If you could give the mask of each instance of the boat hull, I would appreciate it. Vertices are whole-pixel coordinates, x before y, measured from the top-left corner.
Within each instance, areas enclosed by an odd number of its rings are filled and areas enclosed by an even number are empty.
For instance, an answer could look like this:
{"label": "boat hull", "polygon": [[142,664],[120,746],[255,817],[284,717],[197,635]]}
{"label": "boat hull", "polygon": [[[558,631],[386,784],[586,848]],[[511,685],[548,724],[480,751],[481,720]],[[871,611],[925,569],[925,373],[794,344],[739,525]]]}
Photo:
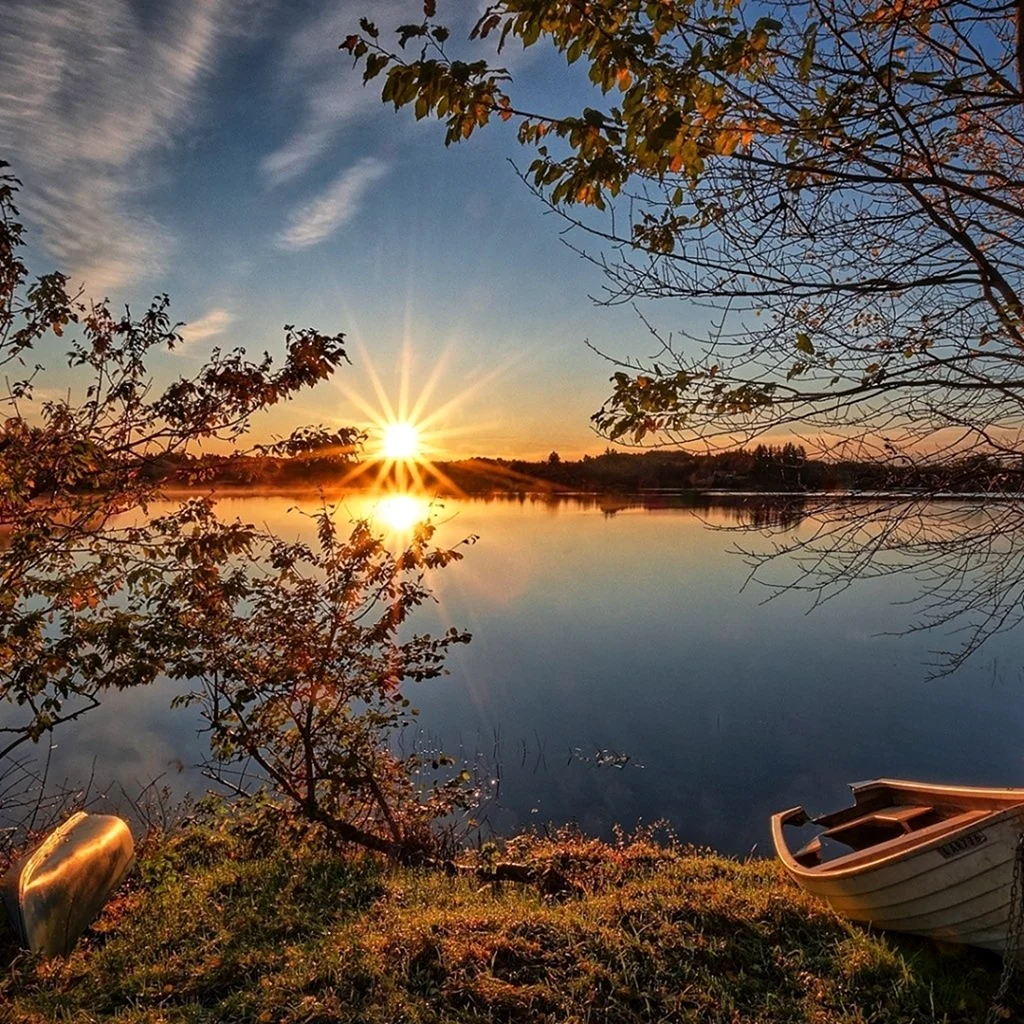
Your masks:
{"label": "boat hull", "polygon": [[131,833],[124,821],[115,816],[86,814],[80,811],[48,836],[41,845],[15,865],[0,885],[10,919],[23,947],[45,956],[68,955],[79,937],[97,915],[134,863],[134,846]]}
{"label": "boat hull", "polygon": [[998,809],[983,808],[981,816],[950,830],[924,830],[918,843],[910,835],[890,853],[883,852],[874,860],[870,850],[841,858],[833,871],[827,861],[819,867],[804,868],[789,852],[781,833],[787,815],[795,818],[799,809],[774,816],[773,827],[776,849],[788,872],[802,888],[827,902],[838,914],[877,929],[912,934],[1004,952],[1018,842],[1024,827],[1024,804]]}

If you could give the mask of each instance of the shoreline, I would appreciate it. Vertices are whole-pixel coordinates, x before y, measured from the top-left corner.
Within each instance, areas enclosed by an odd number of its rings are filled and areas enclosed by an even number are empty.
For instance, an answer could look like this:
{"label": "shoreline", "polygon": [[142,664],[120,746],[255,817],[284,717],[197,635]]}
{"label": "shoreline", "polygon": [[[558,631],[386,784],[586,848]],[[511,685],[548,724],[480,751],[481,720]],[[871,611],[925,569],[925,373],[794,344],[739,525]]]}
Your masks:
{"label": "shoreline", "polygon": [[[928,501],[950,502],[965,501],[1016,503],[1024,500],[1024,495],[984,492],[867,490],[795,491],[706,488],[641,488],[637,490],[588,490],[584,489],[518,490],[495,489],[460,493],[442,492],[433,493],[430,488],[408,488],[409,492],[450,500],[497,499],[518,500],[523,498],[534,499],[608,498],[633,499],[665,497],[716,499],[767,499],[854,502],[863,500]],[[387,496],[405,492],[398,488],[377,488],[305,484],[290,486],[243,485],[226,483],[219,484],[166,487],[159,487],[159,496],[167,498],[215,495],[234,497],[329,495]]]}
{"label": "shoreline", "polygon": [[965,1024],[982,1019],[999,981],[999,960],[980,951],[870,933],[845,922],[794,885],[776,862],[760,858],[742,861],[642,834],[607,845],[572,831],[507,839],[504,853],[538,868],[553,867],[570,882],[569,889],[547,896],[535,885],[490,883],[393,865],[363,853],[332,849],[291,819],[266,809],[241,815],[223,810],[141,840],[138,867],[67,961],[46,963],[3,950],[6,972],[0,976],[0,1001],[16,1020],[30,1024],[61,1020],[177,1023],[240,1021],[462,1024],[491,1021],[633,1024],[650,1021],[852,1024],[909,1024],[923,1020]]}

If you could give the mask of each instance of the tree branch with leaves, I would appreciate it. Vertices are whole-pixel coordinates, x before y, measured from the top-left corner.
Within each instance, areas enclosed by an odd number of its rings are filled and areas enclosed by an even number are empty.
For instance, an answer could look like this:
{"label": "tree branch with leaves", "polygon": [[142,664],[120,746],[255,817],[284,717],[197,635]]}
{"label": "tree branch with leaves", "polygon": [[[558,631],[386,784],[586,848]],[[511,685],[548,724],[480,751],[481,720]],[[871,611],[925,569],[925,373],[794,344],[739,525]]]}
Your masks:
{"label": "tree branch with leaves", "polygon": [[[243,349],[215,352],[197,372],[159,387],[148,366],[153,355],[183,342],[165,296],[158,296],[141,317],[114,313],[109,301],[92,303],[68,291],[68,278],[58,271],[31,281],[23,258],[24,232],[15,203],[19,183],[0,162],[0,364],[7,372],[0,432],[0,697],[15,709],[0,730],[0,756],[97,706],[104,690],[148,684],[162,672],[164,629],[146,609],[152,589],[168,574],[192,575],[205,570],[194,546],[202,541],[205,556],[228,559],[245,553],[256,533],[243,523],[217,523],[210,501],[188,501],[164,516],[152,517],[147,507],[160,496],[160,466],[215,441],[239,447],[255,415],[327,379],[346,359],[343,335],[285,327],[284,362],[277,366],[269,354],[250,360]],[[329,448],[351,452],[360,439],[357,430],[303,429],[278,444],[289,452]],[[50,371],[32,358],[61,343],[67,347],[61,398],[35,399]]]}
{"label": "tree branch with leaves", "polygon": [[183,645],[167,669],[173,677],[190,681],[194,688],[175,703],[197,707],[209,730],[212,754],[211,776],[228,780],[250,766],[254,784],[270,784],[296,812],[335,838],[406,860],[434,853],[432,824],[470,799],[470,773],[464,769],[446,778],[447,757],[425,761],[418,753],[399,755],[394,740],[415,718],[406,687],[441,676],[449,649],[470,641],[469,634],[452,627],[437,635],[407,632],[409,616],[432,597],[426,577],[462,558],[460,549],[433,546],[434,526],[423,522],[403,548],[392,551],[365,520],[355,522],[347,538],[340,533],[334,510],[325,506],[314,516],[316,545],[262,538],[257,558],[222,569],[214,560],[207,575],[166,577],[153,602],[154,616],[180,635]]}

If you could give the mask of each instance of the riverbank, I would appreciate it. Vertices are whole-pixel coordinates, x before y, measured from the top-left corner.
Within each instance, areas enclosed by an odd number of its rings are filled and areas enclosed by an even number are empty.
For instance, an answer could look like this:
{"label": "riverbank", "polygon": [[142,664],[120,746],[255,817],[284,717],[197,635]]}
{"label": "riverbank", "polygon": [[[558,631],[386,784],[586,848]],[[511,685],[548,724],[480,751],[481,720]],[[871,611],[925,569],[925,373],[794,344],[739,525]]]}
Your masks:
{"label": "riverbank", "polygon": [[840,920],[788,881],[774,861],[741,861],[642,837],[612,845],[570,835],[513,839],[502,855],[552,871],[562,891],[546,896],[540,888],[385,865],[359,854],[333,852],[273,822],[223,817],[150,837],[141,844],[138,868],[67,962],[40,963],[4,949],[0,989],[0,1020],[31,1024],[56,1021],[183,1022],[369,1022],[586,1021],[619,1022],[663,1021],[845,1024],[979,1021],[997,985],[999,961],[979,952],[871,935]]}

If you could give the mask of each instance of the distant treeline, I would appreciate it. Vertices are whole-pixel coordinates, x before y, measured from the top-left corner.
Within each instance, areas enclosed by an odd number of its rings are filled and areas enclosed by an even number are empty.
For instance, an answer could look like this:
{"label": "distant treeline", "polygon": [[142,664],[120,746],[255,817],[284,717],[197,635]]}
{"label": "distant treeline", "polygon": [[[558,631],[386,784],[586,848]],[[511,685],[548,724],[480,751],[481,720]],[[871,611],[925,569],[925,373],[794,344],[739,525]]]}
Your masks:
{"label": "distant treeline", "polygon": [[[565,461],[555,451],[544,461],[479,458],[437,463],[433,470],[422,465],[415,470],[424,485],[445,493],[548,492],[585,491],[628,494],[651,489],[705,489],[771,491],[874,490],[905,488],[952,492],[991,491],[1019,493],[1024,487],[1024,466],[1014,469],[977,456],[954,463],[915,466],[889,463],[813,460],[800,445],[786,444],[781,446],[759,445],[755,448],[710,455],[697,455],[671,449],[631,453],[608,449],[604,454]],[[356,461],[348,454],[290,458],[208,455],[198,459],[186,457],[153,464],[152,473],[160,479],[186,486],[214,484],[230,486],[293,489],[305,487],[367,486],[380,481],[380,466]],[[390,472],[409,478],[409,469],[401,468]]]}

